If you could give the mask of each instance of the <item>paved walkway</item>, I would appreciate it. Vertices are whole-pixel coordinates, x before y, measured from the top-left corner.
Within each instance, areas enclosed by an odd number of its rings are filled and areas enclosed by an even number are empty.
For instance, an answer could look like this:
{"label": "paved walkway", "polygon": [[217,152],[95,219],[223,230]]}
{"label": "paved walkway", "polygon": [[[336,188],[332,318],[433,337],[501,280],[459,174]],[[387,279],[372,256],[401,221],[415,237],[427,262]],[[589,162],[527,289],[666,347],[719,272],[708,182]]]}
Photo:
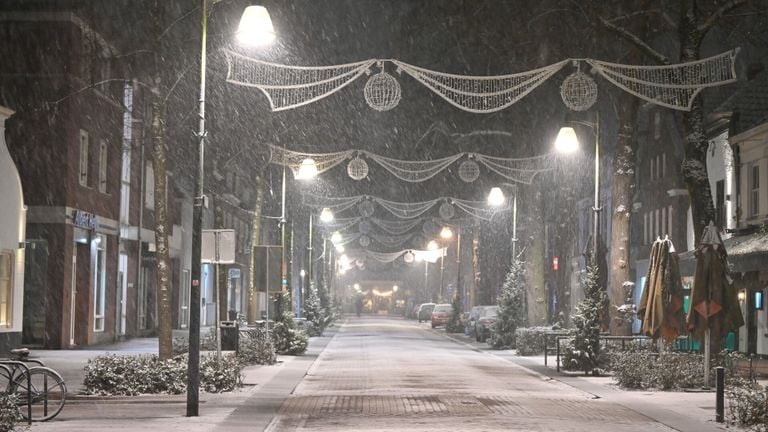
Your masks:
{"label": "paved walkway", "polygon": [[[237,392],[219,395],[201,394],[200,417],[185,418],[185,396],[150,396],[131,398],[86,398],[69,402],[60,416],[51,422],[34,425],[30,431],[144,431],[149,430],[203,432],[274,431],[439,431],[450,429],[473,431],[634,431],[646,429],[657,431],[722,431],[721,425],[714,423],[714,393],[627,392],[616,388],[609,379],[562,375],[544,367],[542,359],[518,357],[507,351],[489,351],[486,346],[459,335],[449,336],[424,324],[394,318],[352,317],[320,338],[313,338],[307,356],[281,357],[279,365],[250,367],[245,370],[245,388]],[[62,365],[69,383],[88,358],[101,351],[37,352],[50,364],[58,369]],[[118,351],[152,352],[157,343],[150,340],[109,347]]]}

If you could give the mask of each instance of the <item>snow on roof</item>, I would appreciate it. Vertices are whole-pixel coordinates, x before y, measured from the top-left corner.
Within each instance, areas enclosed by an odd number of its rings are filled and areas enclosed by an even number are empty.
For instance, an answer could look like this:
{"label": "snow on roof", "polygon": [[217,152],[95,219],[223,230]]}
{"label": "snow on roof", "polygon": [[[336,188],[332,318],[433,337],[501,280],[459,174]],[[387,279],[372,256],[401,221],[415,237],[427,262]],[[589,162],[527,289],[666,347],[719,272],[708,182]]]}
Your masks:
{"label": "snow on roof", "polygon": [[732,256],[737,255],[744,255],[763,252],[768,252],[768,233],[757,233],[748,235],[732,237],[724,241],[728,255]]}

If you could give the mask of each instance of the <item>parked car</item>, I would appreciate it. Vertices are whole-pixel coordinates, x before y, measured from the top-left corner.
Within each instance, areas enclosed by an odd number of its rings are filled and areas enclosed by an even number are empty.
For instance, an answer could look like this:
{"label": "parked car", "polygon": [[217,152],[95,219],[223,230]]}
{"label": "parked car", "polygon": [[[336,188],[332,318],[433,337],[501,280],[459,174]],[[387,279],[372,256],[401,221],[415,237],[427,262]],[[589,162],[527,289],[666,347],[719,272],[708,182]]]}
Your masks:
{"label": "parked car", "polygon": [[498,306],[486,306],[481,312],[478,318],[476,326],[475,337],[478,342],[484,342],[490,335],[490,329],[492,325],[496,320],[498,315]]}
{"label": "parked car", "polygon": [[437,304],[434,309],[431,315],[431,327],[434,328],[438,326],[443,326],[447,324],[450,319],[453,312],[453,308],[451,304],[447,303],[445,304]]}
{"label": "parked car", "polygon": [[468,315],[466,328],[464,333],[472,337],[476,337],[476,329],[477,321],[482,311],[489,306],[474,306],[470,311]]}
{"label": "parked car", "polygon": [[429,320],[436,305],[435,303],[422,303],[419,307],[417,314],[417,318],[419,323]]}

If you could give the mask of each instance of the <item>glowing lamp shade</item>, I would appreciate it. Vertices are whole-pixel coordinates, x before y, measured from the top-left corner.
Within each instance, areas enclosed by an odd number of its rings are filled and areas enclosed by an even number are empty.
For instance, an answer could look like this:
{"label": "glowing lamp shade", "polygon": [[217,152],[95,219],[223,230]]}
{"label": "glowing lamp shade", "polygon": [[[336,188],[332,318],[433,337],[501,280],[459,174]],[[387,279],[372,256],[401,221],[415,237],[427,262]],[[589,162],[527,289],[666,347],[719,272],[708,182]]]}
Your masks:
{"label": "glowing lamp shade", "polygon": [[567,154],[575,152],[579,147],[577,136],[574,129],[570,127],[562,127],[559,132],[557,137],[555,141],[555,150],[560,153]]}
{"label": "glowing lamp shade", "polygon": [[342,235],[337,231],[338,232],[334,232],[331,237],[331,241],[332,243],[337,244],[342,241]]}
{"label": "glowing lamp shade", "polygon": [[427,249],[431,251],[437,250],[438,248],[438,244],[434,241],[430,241],[428,244]]}
{"label": "glowing lamp shade", "polygon": [[490,192],[488,196],[488,204],[495,206],[499,206],[503,205],[505,201],[505,197],[500,187],[493,187]]}
{"label": "glowing lamp shade", "polygon": [[334,215],[332,211],[328,208],[323,208],[320,215],[320,220],[324,223],[329,223],[333,221],[334,219]]}
{"label": "glowing lamp shade", "polygon": [[397,292],[399,288],[397,285],[394,285],[392,289],[392,291]]}
{"label": "glowing lamp shade", "polygon": [[301,180],[309,180],[315,177],[318,173],[316,162],[311,158],[305,158],[302,162],[296,175],[295,178]]}
{"label": "glowing lamp shade", "polygon": [[302,278],[306,276],[306,271],[303,269],[300,270],[300,275]]}
{"label": "glowing lamp shade", "polygon": [[244,11],[241,17],[237,32],[237,37],[239,42],[246,45],[259,46],[267,45],[274,41],[275,37],[275,33],[270,16],[267,10],[264,6],[249,6]]}
{"label": "glowing lamp shade", "polygon": [[448,239],[452,238],[453,234],[452,230],[449,227],[445,226],[447,227],[443,227],[440,232],[440,237],[444,239]]}
{"label": "glowing lamp shade", "polygon": [[343,253],[345,250],[344,246],[342,245],[336,245],[335,248],[338,253]]}

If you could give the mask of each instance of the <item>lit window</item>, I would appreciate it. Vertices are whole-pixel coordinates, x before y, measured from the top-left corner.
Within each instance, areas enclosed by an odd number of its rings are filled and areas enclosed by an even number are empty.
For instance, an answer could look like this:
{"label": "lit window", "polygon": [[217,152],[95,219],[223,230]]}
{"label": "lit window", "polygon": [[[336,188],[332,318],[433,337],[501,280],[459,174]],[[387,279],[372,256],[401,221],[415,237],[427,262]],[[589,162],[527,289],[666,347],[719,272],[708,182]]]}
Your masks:
{"label": "lit window", "polygon": [[750,216],[757,216],[760,208],[759,203],[759,165],[753,165],[751,171],[750,188],[751,192],[750,201]]}
{"label": "lit window", "polygon": [[13,282],[13,252],[0,252],[0,325],[8,327],[12,327],[12,304]]}
{"label": "lit window", "polygon": [[99,183],[98,187],[100,192],[107,193],[107,174],[108,154],[108,150],[106,141],[102,140],[100,141],[99,160]]}
{"label": "lit window", "polygon": [[96,254],[96,261],[94,283],[94,331],[100,332],[104,330],[105,313],[106,275],[106,244],[107,238],[103,235],[98,235],[95,240],[97,249]]}
{"label": "lit window", "polygon": [[83,130],[80,130],[80,138],[79,171],[79,183],[84,186],[88,186],[88,176],[89,154],[89,136],[87,132]]}

